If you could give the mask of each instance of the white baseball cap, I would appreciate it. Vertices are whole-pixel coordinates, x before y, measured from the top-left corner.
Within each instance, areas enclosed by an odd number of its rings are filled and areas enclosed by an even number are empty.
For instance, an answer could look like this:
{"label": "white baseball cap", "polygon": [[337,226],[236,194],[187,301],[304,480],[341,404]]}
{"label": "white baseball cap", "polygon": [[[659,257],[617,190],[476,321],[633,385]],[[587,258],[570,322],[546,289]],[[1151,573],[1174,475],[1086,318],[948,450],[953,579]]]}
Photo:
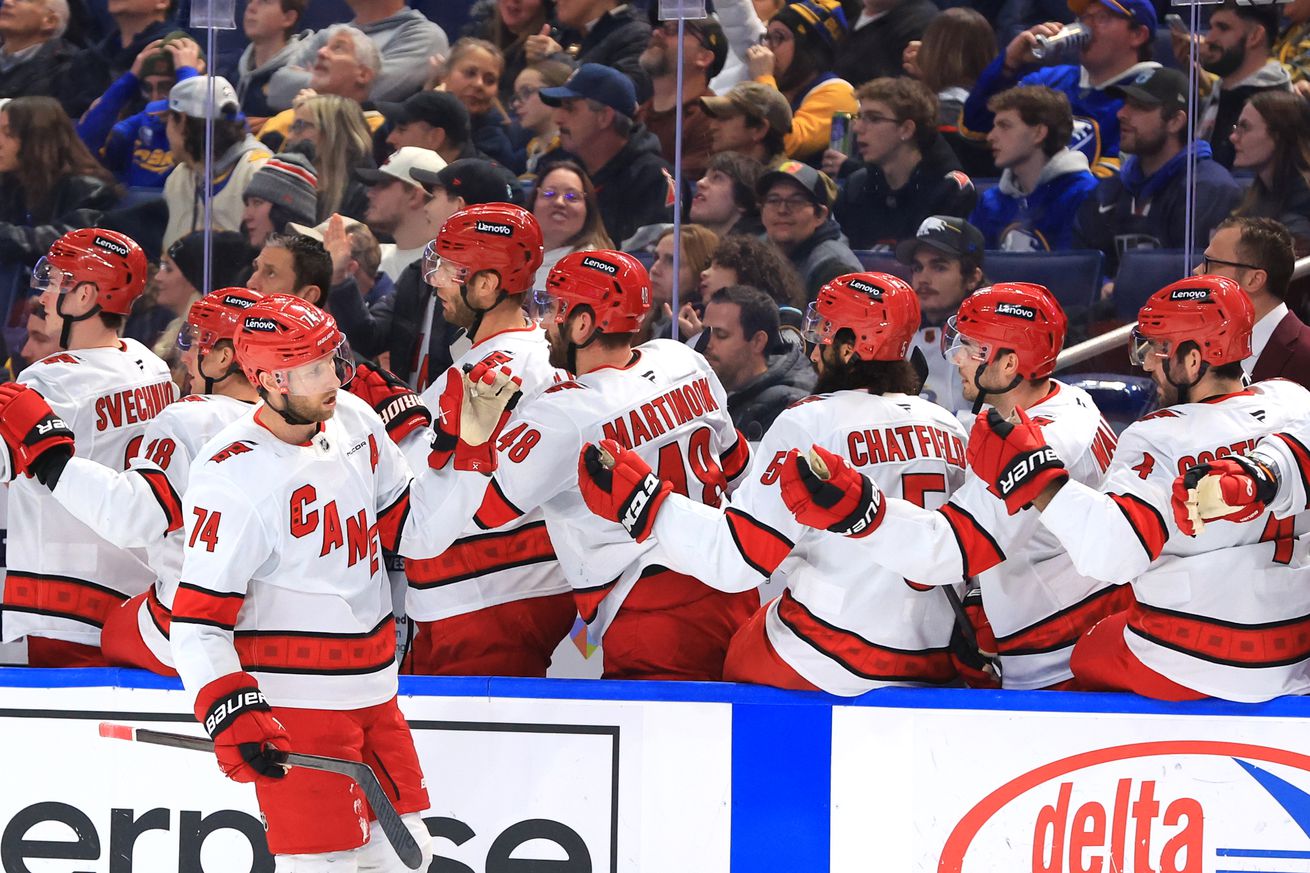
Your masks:
{"label": "white baseball cap", "polygon": [[411,176],[410,169],[419,169],[434,173],[439,172],[448,165],[435,151],[415,146],[405,146],[393,152],[379,168],[355,168],[355,175],[368,186],[384,181],[399,180],[422,190],[427,190]]}
{"label": "white baseball cap", "polygon": [[245,118],[239,110],[239,101],[234,88],[224,77],[193,76],[178,83],[169,91],[168,106],[170,110],[195,118],[203,118],[208,115],[209,99],[209,90],[211,79],[214,87],[213,104],[217,110],[213,115],[217,118],[228,120],[237,120]]}

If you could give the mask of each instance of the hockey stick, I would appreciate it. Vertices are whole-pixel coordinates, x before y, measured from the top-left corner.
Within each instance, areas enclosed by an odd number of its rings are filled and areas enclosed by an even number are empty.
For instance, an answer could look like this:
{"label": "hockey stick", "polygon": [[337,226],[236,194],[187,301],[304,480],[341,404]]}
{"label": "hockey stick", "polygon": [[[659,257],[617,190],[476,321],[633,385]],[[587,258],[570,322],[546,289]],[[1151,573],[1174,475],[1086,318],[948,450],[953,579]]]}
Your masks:
{"label": "hockey stick", "polygon": [[[280,762],[287,767],[299,767],[344,775],[358,784],[377,818],[379,827],[403,863],[410,869],[418,869],[422,862],[422,853],[416,841],[382,788],[373,770],[364,762],[283,751]],[[99,736],[197,751],[214,752],[212,740],[187,735],[136,728],[126,725],[104,722],[99,725]]]}

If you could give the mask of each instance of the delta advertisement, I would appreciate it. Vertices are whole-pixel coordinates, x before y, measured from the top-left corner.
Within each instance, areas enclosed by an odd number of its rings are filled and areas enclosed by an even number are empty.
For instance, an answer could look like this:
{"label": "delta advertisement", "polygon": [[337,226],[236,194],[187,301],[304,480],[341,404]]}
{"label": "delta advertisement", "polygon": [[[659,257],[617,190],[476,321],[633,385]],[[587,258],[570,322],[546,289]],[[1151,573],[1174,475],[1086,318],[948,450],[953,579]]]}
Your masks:
{"label": "delta advertisement", "polygon": [[832,873],[868,872],[872,848],[880,870],[931,873],[1297,873],[1310,869],[1310,733],[1304,719],[1160,714],[907,709],[836,707],[833,714]]}

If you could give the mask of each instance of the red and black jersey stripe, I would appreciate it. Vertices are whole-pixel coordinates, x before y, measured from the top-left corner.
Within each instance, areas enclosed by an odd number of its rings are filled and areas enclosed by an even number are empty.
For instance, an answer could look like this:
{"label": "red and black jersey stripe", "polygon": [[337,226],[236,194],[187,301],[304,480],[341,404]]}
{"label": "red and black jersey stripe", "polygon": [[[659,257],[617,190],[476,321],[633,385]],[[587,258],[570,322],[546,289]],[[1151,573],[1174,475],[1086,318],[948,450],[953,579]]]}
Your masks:
{"label": "red and black jersey stripe", "polygon": [[1310,450],[1300,441],[1288,433],[1277,433],[1270,436],[1285,443],[1295,460],[1304,492],[1310,501]]}
{"label": "red and black jersey stripe", "polygon": [[394,661],[396,645],[394,620],[389,616],[371,631],[359,633],[320,633],[285,631],[239,631],[234,636],[234,645],[244,669],[251,672],[300,673],[323,675],[354,675],[370,673],[386,668]]}
{"label": "red and black jersey stripe", "polygon": [[1157,509],[1138,497],[1128,494],[1109,494],[1124,516],[1150,560],[1154,561],[1161,553],[1168,539],[1169,534],[1164,518]]}
{"label": "red and black jersey stripe", "polygon": [[1006,556],[991,534],[967,511],[957,505],[948,502],[938,510],[946,517],[961,553],[965,576],[976,576],[1004,561]]}
{"label": "red and black jersey stripe", "polygon": [[378,528],[381,545],[385,549],[395,552],[399,551],[399,544],[410,511],[410,488],[406,487],[393,503],[379,512],[378,517]]}
{"label": "red and black jersey stripe", "polygon": [[724,514],[734,542],[746,563],[767,579],[788,555],[794,546],[792,542],[775,529],[759,521],[749,514],[729,507]]}
{"label": "red and black jersey stripe", "polygon": [[169,636],[172,618],[172,613],[158,598],[156,589],[153,585],[148,591],[145,600],[147,612],[158,631],[165,637]]}
{"label": "red and black jersey stripe", "polygon": [[720,466],[726,480],[730,483],[744,473],[749,463],[750,457],[749,443],[738,429],[735,443],[719,456]]}
{"label": "red and black jersey stripe", "polygon": [[109,587],[78,578],[52,574],[31,573],[10,569],[4,579],[4,606],[6,610],[65,618],[101,628],[109,612],[128,599],[126,595]]}
{"label": "red and black jersey stripe", "polygon": [[159,470],[137,468],[132,470],[141,476],[150,488],[165,515],[166,523],[165,534],[171,533],[183,527],[183,516],[181,500],[165,474]]}
{"label": "red and black jersey stripe", "polygon": [[1216,664],[1244,668],[1262,668],[1288,666],[1310,659],[1310,615],[1257,624],[1242,624],[1150,606],[1138,603],[1129,608],[1127,628],[1142,638],[1161,646]]}
{"label": "red and black jersey stripe", "polygon": [[174,598],[172,621],[207,625],[226,630],[233,629],[245,600],[245,594],[217,592],[183,582],[179,586]]}
{"label": "red and black jersey stripe", "polygon": [[492,478],[480,506],[474,516],[474,520],[481,529],[488,530],[498,528],[522,516],[525,512],[514,505],[504,494],[496,480]]}
{"label": "red and black jersey stripe", "polygon": [[1022,629],[996,639],[999,654],[1014,656],[1045,653],[1070,647],[1088,630],[1103,618],[1129,609],[1134,602],[1131,585],[1124,584],[1100,589],[1078,602]]}
{"label": "red and black jersey stripe", "polygon": [[508,531],[462,537],[438,557],[422,559],[407,559],[405,566],[411,586],[420,590],[438,587],[514,568],[555,560],[555,555],[544,521],[539,521]]}

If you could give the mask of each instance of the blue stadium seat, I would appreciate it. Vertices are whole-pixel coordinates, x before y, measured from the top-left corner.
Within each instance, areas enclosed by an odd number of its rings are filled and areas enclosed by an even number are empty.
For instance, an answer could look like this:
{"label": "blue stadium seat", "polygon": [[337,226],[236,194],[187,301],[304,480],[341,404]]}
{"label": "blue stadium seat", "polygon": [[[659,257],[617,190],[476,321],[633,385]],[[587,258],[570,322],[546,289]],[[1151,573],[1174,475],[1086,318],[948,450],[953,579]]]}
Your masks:
{"label": "blue stadium seat", "polygon": [[1160,288],[1189,274],[1192,267],[1186,263],[1183,250],[1147,249],[1128,250],[1122,255],[1114,287],[1113,300],[1115,315],[1120,320],[1126,322],[1135,320],[1139,309],[1148,297]]}
{"label": "blue stadium seat", "polygon": [[1088,392],[1106,419],[1117,433],[1122,432],[1127,426],[1153,410],[1157,402],[1156,387],[1150,378],[1108,373],[1087,373],[1065,381]]}
{"label": "blue stadium seat", "polygon": [[906,281],[910,281],[911,273],[910,267],[899,262],[891,251],[857,250],[853,252],[861,263],[865,271],[886,273],[901,278]]}
{"label": "blue stadium seat", "polygon": [[1097,250],[1073,250],[1057,252],[1020,252],[986,251],[983,268],[988,281],[1017,281],[1037,283],[1047,287],[1066,310],[1077,313],[1086,311],[1098,297],[1101,280],[1102,253]]}

